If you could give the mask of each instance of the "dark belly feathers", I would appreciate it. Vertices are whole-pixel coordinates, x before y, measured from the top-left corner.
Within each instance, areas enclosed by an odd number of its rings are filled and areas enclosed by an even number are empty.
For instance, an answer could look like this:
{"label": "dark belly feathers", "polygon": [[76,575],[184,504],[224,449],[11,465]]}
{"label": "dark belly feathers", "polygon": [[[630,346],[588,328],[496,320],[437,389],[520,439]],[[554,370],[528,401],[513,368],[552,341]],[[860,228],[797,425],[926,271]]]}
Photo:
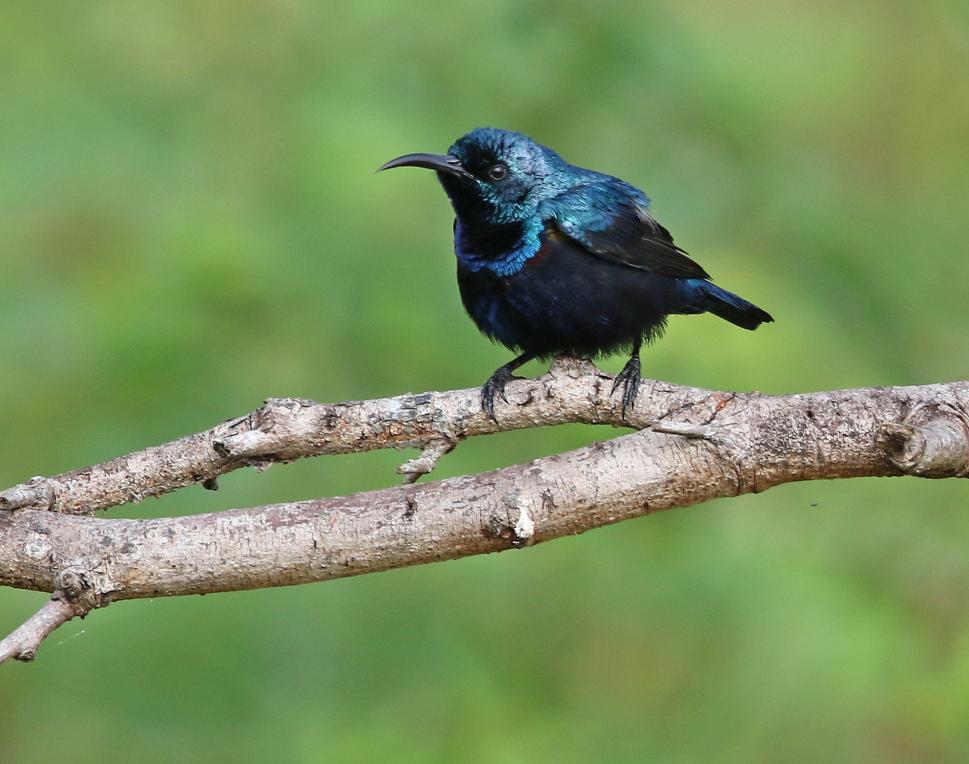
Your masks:
{"label": "dark belly feathers", "polygon": [[680,279],[633,268],[593,256],[562,236],[546,236],[538,253],[515,275],[502,277],[487,269],[471,271],[458,266],[458,282],[463,303],[471,318],[483,333],[511,349],[544,357],[560,354],[591,356],[608,353],[632,344],[639,336],[648,341],[661,333],[668,313],[685,312],[677,283]]}

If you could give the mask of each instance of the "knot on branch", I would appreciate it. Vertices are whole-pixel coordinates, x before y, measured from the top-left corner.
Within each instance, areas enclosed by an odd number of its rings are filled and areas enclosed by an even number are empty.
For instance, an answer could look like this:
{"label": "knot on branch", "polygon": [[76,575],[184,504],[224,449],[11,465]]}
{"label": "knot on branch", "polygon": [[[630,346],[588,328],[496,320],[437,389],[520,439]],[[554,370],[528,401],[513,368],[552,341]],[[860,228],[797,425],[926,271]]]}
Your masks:
{"label": "knot on branch", "polygon": [[527,506],[527,501],[520,489],[513,489],[502,496],[502,504],[506,512],[493,514],[488,523],[488,532],[492,537],[509,541],[512,548],[520,548],[535,543],[535,522]]}
{"label": "knot on branch", "polygon": [[108,605],[108,600],[102,587],[98,585],[97,577],[86,569],[80,566],[70,566],[61,571],[55,579],[53,597],[72,606],[75,615],[81,617],[91,610]]}
{"label": "knot on branch", "polygon": [[920,425],[891,422],[882,424],[876,436],[876,443],[886,454],[891,462],[905,473],[928,478],[963,477],[969,475],[969,431],[964,420],[955,416],[945,416],[931,419]]}
{"label": "knot on branch", "polygon": [[211,446],[218,456],[227,463],[242,464],[253,467],[258,471],[266,471],[273,463],[290,461],[293,457],[282,453],[296,441],[311,434],[314,439],[324,441],[328,439],[327,433],[339,424],[340,418],[336,406],[318,404],[310,400],[297,398],[268,398],[260,408],[248,415],[230,423],[226,434],[213,440]]}

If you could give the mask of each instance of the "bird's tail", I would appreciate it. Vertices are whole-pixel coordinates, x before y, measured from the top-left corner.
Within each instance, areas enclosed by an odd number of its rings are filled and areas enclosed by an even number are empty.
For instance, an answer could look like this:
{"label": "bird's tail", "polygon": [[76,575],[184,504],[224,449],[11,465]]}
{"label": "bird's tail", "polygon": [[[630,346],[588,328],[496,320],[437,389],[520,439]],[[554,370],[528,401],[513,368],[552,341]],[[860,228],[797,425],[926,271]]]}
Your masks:
{"label": "bird's tail", "polygon": [[697,279],[689,279],[685,283],[694,297],[693,304],[699,312],[709,312],[740,327],[750,330],[756,329],[760,324],[774,321],[772,316],[762,309],[735,294],[723,289],[708,281]]}

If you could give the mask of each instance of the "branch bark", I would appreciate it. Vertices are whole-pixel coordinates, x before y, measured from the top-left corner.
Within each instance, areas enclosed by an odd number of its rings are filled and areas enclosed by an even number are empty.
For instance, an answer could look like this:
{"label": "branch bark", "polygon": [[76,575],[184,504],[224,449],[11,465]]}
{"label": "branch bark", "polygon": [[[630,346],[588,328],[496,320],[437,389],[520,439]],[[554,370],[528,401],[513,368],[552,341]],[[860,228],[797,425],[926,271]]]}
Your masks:
{"label": "branch bark", "polygon": [[[792,481],[863,476],[964,477],[969,470],[969,382],[777,396],[709,391],[646,380],[627,422],[639,431],[562,454],[477,475],[412,485],[463,438],[504,430],[569,422],[622,425],[617,401],[608,395],[612,379],[587,362],[562,359],[540,378],[511,383],[497,424],[481,413],[478,389],[332,404],[293,399],[272,399],[252,413],[200,433],[98,465],[49,478],[36,478],[0,493],[0,585],[55,593],[52,601],[0,644],[0,660],[32,658],[40,641],[63,621],[121,599],[202,593],[304,583],[525,546],[661,510],[756,491]],[[211,484],[219,475],[244,466],[260,467],[310,456],[389,448],[421,447],[421,455],[399,468],[408,481],[400,487],[339,497],[155,520],[106,520],[87,516],[96,511],[197,483]]]}

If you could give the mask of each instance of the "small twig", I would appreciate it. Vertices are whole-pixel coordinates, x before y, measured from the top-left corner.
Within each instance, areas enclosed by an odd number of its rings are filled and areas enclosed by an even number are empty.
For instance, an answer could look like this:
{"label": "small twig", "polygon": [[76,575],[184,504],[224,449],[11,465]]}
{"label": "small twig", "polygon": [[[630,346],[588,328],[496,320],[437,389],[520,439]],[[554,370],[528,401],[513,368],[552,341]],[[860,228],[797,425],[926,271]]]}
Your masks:
{"label": "small twig", "polygon": [[83,617],[85,613],[77,606],[56,594],[23,624],[0,641],[0,664],[12,659],[27,662],[32,661],[44,639],[60,626],[75,617]]}
{"label": "small twig", "polygon": [[415,482],[421,477],[433,471],[439,459],[456,447],[458,441],[450,440],[442,440],[428,444],[418,457],[407,461],[398,466],[397,473],[405,476],[404,484],[411,484]]}

